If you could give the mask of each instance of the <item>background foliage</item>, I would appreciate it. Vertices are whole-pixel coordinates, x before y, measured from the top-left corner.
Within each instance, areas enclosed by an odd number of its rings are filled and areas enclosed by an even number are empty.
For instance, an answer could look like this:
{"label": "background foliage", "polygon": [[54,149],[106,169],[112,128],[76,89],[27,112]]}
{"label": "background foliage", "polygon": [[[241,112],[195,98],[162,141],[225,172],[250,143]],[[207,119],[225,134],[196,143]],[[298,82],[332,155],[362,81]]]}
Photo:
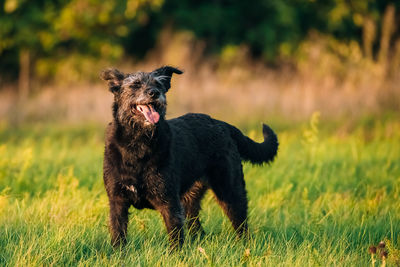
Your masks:
{"label": "background foliage", "polygon": [[[260,0],[249,2],[234,0],[202,1],[178,0],[123,0],[111,1],[89,0],[40,0],[36,1],[16,0],[1,0],[0,5],[0,71],[2,80],[16,80],[21,62],[21,53],[29,53],[34,71],[32,76],[52,77],[57,68],[55,64],[66,61],[72,55],[78,55],[78,64],[84,64],[85,60],[99,58],[117,61],[127,57],[141,58],[154,46],[162,29],[168,26],[174,30],[186,30],[194,34],[195,38],[204,41],[206,47],[205,52],[209,54],[219,54],[227,47],[242,45],[247,46],[252,57],[270,63],[293,58],[298,46],[307,37],[311,29],[329,35],[338,40],[353,40],[361,44],[363,40],[363,27],[371,22],[375,25],[381,25],[386,7],[391,6],[399,10],[400,2],[388,0],[375,1],[371,0],[286,0],[274,1]],[[378,39],[374,37],[371,41],[374,55],[379,51]],[[380,28],[375,27],[374,36],[378,36]],[[393,29],[395,36],[399,36],[399,29]]]}

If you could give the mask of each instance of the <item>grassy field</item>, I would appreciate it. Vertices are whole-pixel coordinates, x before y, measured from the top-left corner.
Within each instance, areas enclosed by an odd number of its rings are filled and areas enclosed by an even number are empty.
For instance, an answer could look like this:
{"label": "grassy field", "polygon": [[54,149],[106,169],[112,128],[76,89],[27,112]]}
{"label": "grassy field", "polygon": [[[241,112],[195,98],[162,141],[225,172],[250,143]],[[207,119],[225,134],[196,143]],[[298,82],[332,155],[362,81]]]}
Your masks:
{"label": "grassy field", "polygon": [[[400,125],[398,121],[380,122],[372,120],[359,126],[343,131],[330,127],[318,126],[316,115],[311,121],[291,128],[281,125],[272,125],[277,131],[281,143],[277,160],[270,166],[252,166],[244,163],[244,169],[249,200],[249,221],[252,237],[248,240],[237,240],[228,221],[209,192],[203,201],[201,217],[207,236],[200,240],[187,240],[181,252],[169,253],[167,237],[160,215],[153,211],[139,211],[132,209],[129,228],[128,247],[114,252],[110,245],[107,224],[108,211],[107,199],[102,180],[103,125],[42,125],[13,127],[3,124],[0,128],[0,266],[16,266],[69,265],[78,266],[331,266],[371,266],[371,257],[368,253],[368,247],[384,239],[389,252],[386,264],[390,266],[400,265]],[[243,127],[249,135],[260,141],[260,127]],[[378,259],[375,266],[381,265],[382,261]]]}

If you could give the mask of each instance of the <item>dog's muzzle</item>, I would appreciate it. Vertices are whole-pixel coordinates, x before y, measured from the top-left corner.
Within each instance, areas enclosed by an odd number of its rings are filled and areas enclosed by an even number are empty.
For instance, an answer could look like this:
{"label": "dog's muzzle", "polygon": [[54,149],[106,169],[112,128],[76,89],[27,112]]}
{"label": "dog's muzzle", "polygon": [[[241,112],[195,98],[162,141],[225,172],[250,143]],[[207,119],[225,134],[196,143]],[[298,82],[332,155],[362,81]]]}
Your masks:
{"label": "dog's muzzle", "polygon": [[157,123],[159,121],[160,117],[159,113],[155,110],[152,104],[138,104],[140,105],[136,105],[136,109],[143,114],[147,121],[153,124]]}

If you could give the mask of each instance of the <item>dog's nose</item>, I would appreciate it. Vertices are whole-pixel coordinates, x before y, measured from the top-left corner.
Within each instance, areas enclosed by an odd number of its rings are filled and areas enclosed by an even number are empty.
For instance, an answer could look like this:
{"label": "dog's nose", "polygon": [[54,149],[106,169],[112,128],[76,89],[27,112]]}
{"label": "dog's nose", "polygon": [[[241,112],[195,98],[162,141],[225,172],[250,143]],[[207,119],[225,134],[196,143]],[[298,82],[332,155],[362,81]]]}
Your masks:
{"label": "dog's nose", "polygon": [[160,93],[157,89],[151,89],[148,91],[148,95],[151,97],[155,99],[159,97]]}

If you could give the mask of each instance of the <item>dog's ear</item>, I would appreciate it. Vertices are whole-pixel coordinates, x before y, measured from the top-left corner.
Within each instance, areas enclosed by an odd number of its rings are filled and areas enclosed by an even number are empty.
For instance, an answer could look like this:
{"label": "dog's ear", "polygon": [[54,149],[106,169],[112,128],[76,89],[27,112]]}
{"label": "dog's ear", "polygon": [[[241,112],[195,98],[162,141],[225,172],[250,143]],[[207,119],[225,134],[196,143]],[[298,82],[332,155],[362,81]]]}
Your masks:
{"label": "dog's ear", "polygon": [[111,92],[114,93],[118,92],[120,89],[125,76],[123,73],[116,69],[110,68],[111,69],[107,69],[101,72],[100,77],[102,79],[108,82],[108,85]]}
{"label": "dog's ear", "polygon": [[171,85],[171,78],[173,74],[174,73],[178,74],[182,74],[184,72],[176,68],[169,66],[165,66],[160,68],[159,68],[151,72],[151,75],[161,83],[164,87],[166,92],[170,89]]}

